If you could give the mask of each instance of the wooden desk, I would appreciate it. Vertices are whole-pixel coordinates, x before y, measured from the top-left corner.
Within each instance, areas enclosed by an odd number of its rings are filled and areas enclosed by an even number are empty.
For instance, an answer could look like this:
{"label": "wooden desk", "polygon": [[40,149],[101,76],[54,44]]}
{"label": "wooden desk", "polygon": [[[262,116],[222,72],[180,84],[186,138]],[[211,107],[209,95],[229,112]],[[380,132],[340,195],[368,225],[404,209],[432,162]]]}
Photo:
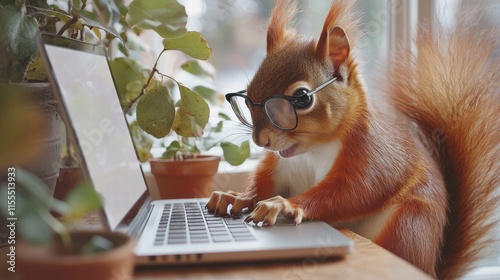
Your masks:
{"label": "wooden desk", "polygon": [[275,262],[233,265],[218,265],[190,268],[176,268],[136,270],[136,279],[141,280],[164,279],[251,279],[259,280],[268,279],[312,280],[319,279],[395,279],[399,280],[426,279],[432,279],[413,266],[370,241],[348,230],[340,230],[344,234],[356,242],[354,252],[341,259],[333,259],[318,263],[313,260],[309,260],[282,262]]}
{"label": "wooden desk", "polygon": [[[161,268],[140,268],[136,269],[134,280],[173,279],[254,279],[258,280],[271,279],[310,280],[321,279],[403,279],[407,280],[418,279],[432,279],[425,274],[405,261],[366,239],[348,230],[340,231],[355,242],[355,248],[354,252],[341,259],[335,259],[319,262],[313,259],[307,259],[295,261],[239,264],[224,264],[205,266],[177,268],[173,267]],[[0,279],[17,279],[13,273],[6,271],[7,247],[0,248]],[[89,215],[80,223],[73,225],[73,229],[98,229],[103,227],[96,220],[96,215]]]}

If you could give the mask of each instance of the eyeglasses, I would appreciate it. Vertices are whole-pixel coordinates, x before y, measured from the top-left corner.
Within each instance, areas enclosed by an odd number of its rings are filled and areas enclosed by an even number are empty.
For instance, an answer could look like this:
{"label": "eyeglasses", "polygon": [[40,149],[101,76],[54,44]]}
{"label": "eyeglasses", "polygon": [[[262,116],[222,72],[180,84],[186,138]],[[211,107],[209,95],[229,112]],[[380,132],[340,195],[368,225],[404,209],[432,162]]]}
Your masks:
{"label": "eyeglasses", "polygon": [[298,116],[296,110],[299,109],[307,109],[312,103],[312,95],[324,88],[336,80],[338,78],[334,77],[311,91],[304,90],[295,96],[277,95],[273,95],[266,98],[260,103],[254,103],[246,94],[246,89],[235,93],[230,93],[225,95],[227,101],[230,103],[233,110],[238,119],[245,125],[252,128],[253,126],[250,110],[251,107],[257,106],[263,108],[266,116],[270,123],[281,130],[292,130],[296,128],[298,124]]}

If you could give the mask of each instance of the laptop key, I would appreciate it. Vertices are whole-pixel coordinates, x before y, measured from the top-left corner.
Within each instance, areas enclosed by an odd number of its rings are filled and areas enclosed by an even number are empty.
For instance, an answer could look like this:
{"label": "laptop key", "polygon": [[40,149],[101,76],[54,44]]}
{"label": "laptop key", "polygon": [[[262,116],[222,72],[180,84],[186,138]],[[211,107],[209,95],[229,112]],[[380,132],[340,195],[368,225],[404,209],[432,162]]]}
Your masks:
{"label": "laptop key", "polygon": [[209,243],[209,239],[208,238],[206,239],[199,239],[191,240],[191,243]]}
{"label": "laptop key", "polygon": [[173,244],[174,243],[178,244],[183,243],[187,243],[187,238],[186,236],[178,237],[173,236],[169,236],[168,241],[169,244]]}
{"label": "laptop key", "polygon": [[225,225],[222,223],[209,223],[208,226],[210,228],[225,228]]}
{"label": "laptop key", "polygon": [[189,230],[192,231],[206,231],[206,228],[203,226],[189,226]]}
{"label": "laptop key", "polygon": [[248,228],[229,228],[229,231],[232,233],[248,233],[250,232]]}
{"label": "laptop key", "polygon": [[229,233],[226,231],[221,231],[219,232],[211,232],[209,233],[213,236],[229,236]]}
{"label": "laptop key", "polygon": [[251,236],[247,236],[245,237],[234,237],[235,241],[254,241],[256,240],[255,237]]}
{"label": "laptop key", "polygon": [[227,232],[227,229],[224,227],[218,227],[214,228],[209,228],[209,230],[211,233],[214,232]]}
{"label": "laptop key", "polygon": [[228,236],[212,236],[212,240],[215,242],[230,242],[233,240]]}
{"label": "laptop key", "polygon": [[189,234],[191,236],[199,236],[208,235],[208,232],[205,230],[201,231],[190,231]]}

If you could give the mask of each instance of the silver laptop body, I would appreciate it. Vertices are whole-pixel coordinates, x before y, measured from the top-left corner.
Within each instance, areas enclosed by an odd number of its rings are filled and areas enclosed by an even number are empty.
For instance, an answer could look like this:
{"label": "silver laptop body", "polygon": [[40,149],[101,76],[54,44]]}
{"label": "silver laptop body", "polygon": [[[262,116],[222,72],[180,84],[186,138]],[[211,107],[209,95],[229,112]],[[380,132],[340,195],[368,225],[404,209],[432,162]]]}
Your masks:
{"label": "silver laptop body", "polygon": [[[140,163],[137,158],[126,120],[122,111],[104,47],[53,35],[42,33],[37,38],[38,49],[44,61],[61,116],[80,157],[84,175],[104,198],[103,217],[107,226],[112,230],[124,232],[139,239],[135,250],[137,265],[182,264],[224,262],[237,262],[310,258],[319,261],[336,256],[341,256],[353,250],[353,242],[323,221],[307,221],[295,227],[292,220],[282,217],[271,227],[252,226],[243,222],[245,215],[238,219],[227,217],[215,217],[207,213],[204,207],[207,199],[182,199],[150,201]],[[187,218],[193,219],[189,221],[181,221]]]}

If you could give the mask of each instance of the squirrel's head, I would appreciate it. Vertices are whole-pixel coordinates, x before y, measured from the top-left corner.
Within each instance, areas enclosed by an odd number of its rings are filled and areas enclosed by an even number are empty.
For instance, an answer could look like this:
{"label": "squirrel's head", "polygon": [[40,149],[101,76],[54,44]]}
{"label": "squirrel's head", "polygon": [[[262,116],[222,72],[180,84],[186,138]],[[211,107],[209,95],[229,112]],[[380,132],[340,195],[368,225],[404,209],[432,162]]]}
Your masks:
{"label": "squirrel's head", "polygon": [[[271,15],[267,36],[267,55],[247,89],[247,95],[253,103],[261,103],[271,96],[303,96],[293,105],[297,118],[297,123],[291,106],[285,101],[275,102],[270,106],[249,106],[253,123],[253,139],[256,144],[270,150],[279,151],[281,156],[289,157],[312,150],[316,144],[327,143],[339,137],[343,129],[343,120],[349,117],[352,106],[354,106],[361,87],[356,76],[356,68],[351,55],[351,46],[346,31],[353,31],[356,22],[351,22],[346,13],[351,13],[349,1],[335,1],[328,15],[319,39],[315,40],[308,40],[296,34],[288,25],[296,11],[295,2],[279,0]],[[333,78],[337,79],[309,97],[303,95]],[[283,129],[278,126],[281,121],[287,128],[296,127],[292,129]],[[276,120],[274,125],[270,117]],[[343,22],[347,27],[339,25]]]}

